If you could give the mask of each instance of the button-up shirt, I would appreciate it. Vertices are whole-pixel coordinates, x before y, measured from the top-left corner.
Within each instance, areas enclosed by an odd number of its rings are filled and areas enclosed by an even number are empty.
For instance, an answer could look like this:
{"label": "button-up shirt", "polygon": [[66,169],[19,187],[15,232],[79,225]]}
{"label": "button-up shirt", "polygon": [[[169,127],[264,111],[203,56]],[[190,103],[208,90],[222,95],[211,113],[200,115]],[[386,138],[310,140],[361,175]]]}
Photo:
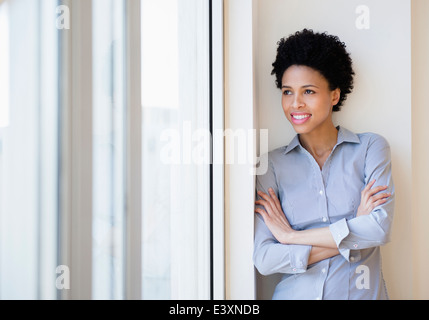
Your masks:
{"label": "button-up shirt", "polygon": [[[278,243],[258,213],[255,218],[254,263],[259,272],[264,275],[279,273],[284,274],[274,290],[273,299],[389,299],[382,273],[380,247],[389,241],[394,209],[394,187],[391,172],[391,160],[389,143],[381,136],[373,133],[356,134],[342,127],[337,127],[338,131],[337,143],[321,169],[313,157],[300,143],[298,134],[287,146],[276,149],[268,153],[268,171],[263,175],[257,176],[256,189],[268,193],[268,188],[273,188],[281,203],[283,211],[294,230],[328,227],[337,246],[340,254],[310,265],[308,261],[312,247],[308,245],[291,245]],[[387,190],[391,195],[385,203],[377,207],[368,215],[356,216],[361,199],[361,191],[373,179],[377,180],[373,187],[381,185],[389,186]]]}

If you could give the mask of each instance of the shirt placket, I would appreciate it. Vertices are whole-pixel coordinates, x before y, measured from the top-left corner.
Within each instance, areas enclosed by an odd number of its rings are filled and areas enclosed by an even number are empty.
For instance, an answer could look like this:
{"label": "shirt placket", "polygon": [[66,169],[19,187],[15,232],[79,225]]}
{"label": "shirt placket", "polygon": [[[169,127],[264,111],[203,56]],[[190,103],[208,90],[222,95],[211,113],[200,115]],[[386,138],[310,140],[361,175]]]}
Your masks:
{"label": "shirt placket", "polygon": [[[308,151],[303,148],[303,150],[309,159],[313,167],[313,171],[315,172],[314,176],[316,180],[315,185],[317,189],[319,202],[319,209],[320,219],[323,224],[330,225],[330,218],[328,212],[328,208],[326,192],[326,188],[328,181],[330,165],[332,160],[332,157],[337,146],[335,146],[325,163],[321,170],[315,159],[313,157]],[[330,260],[326,259],[320,262],[319,265],[320,269],[317,282],[321,285],[317,285],[316,291],[317,291],[315,299],[319,300],[323,299],[323,294],[325,283],[329,272]]]}
{"label": "shirt placket", "polygon": [[320,285],[317,286],[317,288],[315,300],[322,300],[323,298],[324,285],[328,274],[329,268],[329,259],[325,259],[319,263],[318,268],[319,268],[318,273],[319,273],[317,277],[319,281],[317,281]]}
{"label": "shirt placket", "polygon": [[330,217],[328,212],[328,208],[326,187],[328,183],[329,171],[331,159],[332,154],[331,154],[326,161],[324,166],[323,166],[322,170],[319,170],[319,178],[320,192],[319,190],[320,197],[320,201],[321,205],[320,208],[321,218],[322,222],[329,226],[330,222]]}
{"label": "shirt placket", "polygon": [[302,148],[303,151],[309,159],[311,164],[313,168],[314,173],[316,190],[318,194],[319,212],[319,216],[320,220],[323,224],[330,225],[330,220],[328,212],[328,207],[327,203],[326,190],[327,181],[329,174],[329,169],[330,165],[331,157],[335,149],[335,146],[334,149],[327,159],[321,171],[318,164],[311,154],[306,150]]}

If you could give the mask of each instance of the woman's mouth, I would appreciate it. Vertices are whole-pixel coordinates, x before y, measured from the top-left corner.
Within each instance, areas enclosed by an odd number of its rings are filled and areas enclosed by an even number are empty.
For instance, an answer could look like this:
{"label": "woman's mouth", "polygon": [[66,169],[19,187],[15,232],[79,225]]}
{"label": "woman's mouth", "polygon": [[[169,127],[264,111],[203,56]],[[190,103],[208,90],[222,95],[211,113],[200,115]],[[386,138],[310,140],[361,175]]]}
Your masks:
{"label": "woman's mouth", "polygon": [[291,121],[295,124],[302,124],[309,120],[311,118],[311,114],[303,113],[294,113],[292,114],[291,115]]}

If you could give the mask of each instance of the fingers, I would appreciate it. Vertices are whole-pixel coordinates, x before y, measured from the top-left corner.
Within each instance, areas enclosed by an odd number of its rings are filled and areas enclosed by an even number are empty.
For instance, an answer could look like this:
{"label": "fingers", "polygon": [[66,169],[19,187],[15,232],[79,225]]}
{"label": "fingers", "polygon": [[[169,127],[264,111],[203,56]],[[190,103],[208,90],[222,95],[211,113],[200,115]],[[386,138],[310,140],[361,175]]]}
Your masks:
{"label": "fingers", "polygon": [[377,207],[387,202],[388,201],[388,197],[386,197],[379,199],[374,201],[374,202],[369,203],[368,206],[367,211],[368,209],[368,214],[374,210]]}
{"label": "fingers", "polygon": [[262,205],[268,209],[267,204],[271,210],[275,210],[280,211],[282,212],[282,208],[279,200],[277,196],[272,188],[268,188],[269,195],[261,191],[258,191],[258,195],[264,200],[259,200],[254,203]]}
{"label": "fingers", "polygon": [[361,203],[360,207],[363,211],[362,210],[363,214],[368,214],[377,207],[387,202],[389,197],[391,196],[391,192],[384,192],[389,186],[381,186],[373,187],[376,181],[372,180],[362,191],[361,198]]}
{"label": "fingers", "polygon": [[381,193],[377,194],[371,197],[373,202],[383,199],[386,199],[391,196],[391,193]]}
{"label": "fingers", "polygon": [[255,201],[255,204],[260,205],[261,205],[264,207],[268,214],[272,215],[273,213],[273,209],[275,209],[275,206],[271,199],[268,195],[261,191],[257,191],[258,194],[262,199]]}
{"label": "fingers", "polygon": [[362,198],[365,198],[366,200],[378,193],[388,188],[388,186],[379,186],[372,188],[376,180],[372,180],[372,181],[368,183],[368,184],[362,191]]}
{"label": "fingers", "polygon": [[371,196],[372,196],[382,191],[387,189],[389,187],[385,186],[378,186],[368,191],[368,195]]}
{"label": "fingers", "polygon": [[365,187],[363,191],[367,191],[370,190],[376,181],[375,179],[371,181],[370,181],[366,187]]}
{"label": "fingers", "polygon": [[258,193],[258,194],[262,199],[255,201],[255,204],[260,205],[262,205],[266,211],[265,214],[272,216],[272,215],[277,214],[277,215],[281,213],[282,217],[283,216],[283,212],[280,201],[279,200],[276,194],[272,188],[269,188],[268,191],[269,195],[261,191],[256,192]]}
{"label": "fingers", "polygon": [[261,214],[262,218],[263,216],[264,221],[266,220],[267,216],[268,216],[266,211],[264,209],[260,208],[255,208],[255,212]]}
{"label": "fingers", "polygon": [[272,198],[277,209],[277,210],[282,211],[281,203],[280,202],[276,194],[272,188],[268,188],[270,189],[268,190],[271,196],[271,198]]}
{"label": "fingers", "polygon": [[386,198],[382,198],[384,199],[380,199],[374,202],[372,206],[372,210],[377,207],[387,202],[388,199]]}

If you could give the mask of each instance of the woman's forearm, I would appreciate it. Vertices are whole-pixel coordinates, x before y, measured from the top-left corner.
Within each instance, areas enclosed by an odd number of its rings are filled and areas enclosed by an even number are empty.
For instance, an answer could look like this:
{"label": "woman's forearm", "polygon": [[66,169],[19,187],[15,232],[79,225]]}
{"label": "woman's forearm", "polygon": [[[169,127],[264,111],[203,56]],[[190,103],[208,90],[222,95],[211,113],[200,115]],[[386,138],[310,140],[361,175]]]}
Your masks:
{"label": "woman's forearm", "polygon": [[328,248],[313,246],[311,250],[310,255],[308,261],[308,265],[324,260],[330,258],[339,254],[339,250],[338,249]]}
{"label": "woman's forearm", "polygon": [[285,244],[290,244],[309,245],[319,247],[329,248],[333,249],[337,249],[337,246],[328,227],[322,227],[324,228],[306,229],[308,230],[297,231],[293,230],[290,232],[285,233],[284,239],[281,242]]}

